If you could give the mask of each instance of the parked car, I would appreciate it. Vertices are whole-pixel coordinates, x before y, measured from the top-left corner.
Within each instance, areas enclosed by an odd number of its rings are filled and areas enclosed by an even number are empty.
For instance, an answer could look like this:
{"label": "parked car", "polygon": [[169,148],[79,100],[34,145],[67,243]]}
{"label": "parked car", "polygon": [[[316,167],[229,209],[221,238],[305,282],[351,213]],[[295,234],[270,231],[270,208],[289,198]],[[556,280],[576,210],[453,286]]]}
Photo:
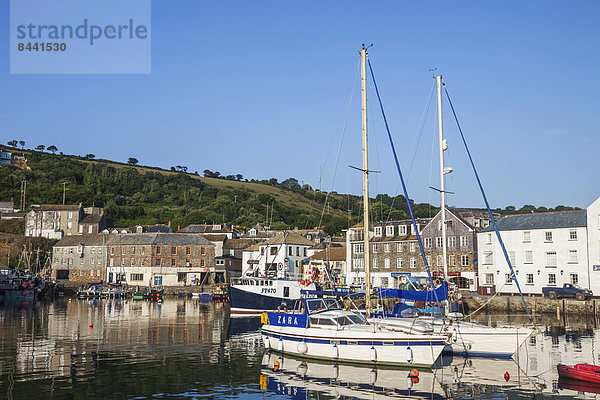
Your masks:
{"label": "parked car", "polygon": [[542,292],[545,296],[551,299],[562,298],[575,298],[578,300],[584,300],[594,296],[591,290],[581,288],[581,287],[569,283],[565,283],[562,288],[558,287],[543,287]]}

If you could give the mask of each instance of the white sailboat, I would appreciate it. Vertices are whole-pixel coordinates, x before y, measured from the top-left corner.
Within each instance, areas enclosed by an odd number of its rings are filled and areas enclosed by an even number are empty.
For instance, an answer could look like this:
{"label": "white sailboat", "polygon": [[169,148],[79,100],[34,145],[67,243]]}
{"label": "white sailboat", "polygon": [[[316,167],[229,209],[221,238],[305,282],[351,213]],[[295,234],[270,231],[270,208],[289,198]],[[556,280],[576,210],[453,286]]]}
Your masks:
{"label": "white sailboat", "polygon": [[[461,355],[491,357],[511,357],[526,340],[534,333],[535,329],[523,326],[512,326],[494,327],[460,320],[461,315],[450,315],[448,305],[444,306],[445,318],[423,317],[417,317],[417,321],[412,318],[392,317],[382,318],[376,323],[389,329],[398,329],[402,330],[411,329],[429,330],[439,334],[451,334],[451,339],[446,351]],[[442,252],[444,280],[448,279],[446,220],[445,175],[452,173],[452,168],[444,166],[444,152],[449,148],[443,134],[442,111],[442,98],[441,94],[442,82],[442,75],[435,76],[437,87],[437,118],[438,130],[440,191],[441,210],[440,214],[442,230]]]}
{"label": "white sailboat", "polygon": [[[343,310],[335,299],[311,298],[302,298],[296,302],[292,311],[283,313],[272,312],[263,314],[261,333],[266,349],[307,358],[337,362],[392,366],[418,366],[431,368],[447,344],[448,336],[429,332],[418,333],[396,327],[392,330],[380,325],[370,323],[358,312]],[[370,294],[371,288],[370,277],[369,238],[368,154],[367,149],[366,70],[367,52],[363,45],[361,52],[362,127],[363,145],[363,189],[365,242],[366,306],[367,318],[371,313]]]}

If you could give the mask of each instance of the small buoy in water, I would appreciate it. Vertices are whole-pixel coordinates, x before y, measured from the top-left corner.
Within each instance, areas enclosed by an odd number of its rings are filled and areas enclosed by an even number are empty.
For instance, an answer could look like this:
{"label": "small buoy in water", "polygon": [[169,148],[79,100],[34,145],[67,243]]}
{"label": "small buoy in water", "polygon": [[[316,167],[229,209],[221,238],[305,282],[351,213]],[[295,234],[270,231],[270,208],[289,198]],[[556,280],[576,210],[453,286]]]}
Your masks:
{"label": "small buoy in water", "polygon": [[26,296],[27,294],[26,290],[25,292],[24,290],[22,293],[22,296]]}
{"label": "small buoy in water", "polygon": [[92,329],[93,329],[93,323],[90,323],[89,328]]}
{"label": "small buoy in water", "polygon": [[504,378],[506,382],[508,382],[510,378],[510,375],[508,371],[507,370],[504,374]]}
{"label": "small buoy in water", "polygon": [[419,383],[419,377],[411,377],[410,379],[412,384],[416,384]]}
{"label": "small buoy in water", "polygon": [[412,369],[410,372],[410,377],[418,377],[419,375],[419,371],[416,369]]}
{"label": "small buoy in water", "polygon": [[462,305],[462,300],[458,300],[458,304],[461,305]]}

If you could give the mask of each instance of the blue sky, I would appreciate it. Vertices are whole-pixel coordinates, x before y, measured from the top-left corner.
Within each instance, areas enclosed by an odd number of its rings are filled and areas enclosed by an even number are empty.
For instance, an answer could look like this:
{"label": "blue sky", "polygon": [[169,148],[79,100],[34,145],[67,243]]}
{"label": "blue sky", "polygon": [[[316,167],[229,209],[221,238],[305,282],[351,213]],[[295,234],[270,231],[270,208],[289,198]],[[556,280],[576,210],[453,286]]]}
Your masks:
{"label": "blue sky", "polygon": [[[360,102],[357,82],[335,176],[333,172],[361,44],[375,43],[369,52],[403,169],[408,176],[409,193],[416,201],[438,203],[438,194],[427,187],[439,186],[434,142],[434,104],[430,107],[421,133],[418,128],[433,83],[431,67],[443,75],[493,207],[532,205],[553,207],[559,204],[586,207],[599,196],[600,180],[596,159],[600,129],[597,123],[600,56],[599,1],[460,2],[416,1],[363,2],[353,1],[156,1],[152,2],[152,73],[148,75],[9,75],[9,28],[1,31],[0,118],[2,144],[11,139],[26,140],[26,147],[55,144],[64,153],[96,156],[121,161],[135,156],[141,164],[165,167],[184,164],[191,171],[206,169],[258,179],[294,177],[317,188],[322,169],[322,189],[346,193],[361,192],[361,176],[347,165],[361,165]],[[447,106],[444,112],[449,144],[448,163],[455,169],[448,179],[449,203],[463,208],[484,206]],[[370,168],[383,171],[372,178],[371,193],[399,194],[397,175],[371,85],[369,90]],[[3,2],[0,15],[8,28],[9,2]]]}

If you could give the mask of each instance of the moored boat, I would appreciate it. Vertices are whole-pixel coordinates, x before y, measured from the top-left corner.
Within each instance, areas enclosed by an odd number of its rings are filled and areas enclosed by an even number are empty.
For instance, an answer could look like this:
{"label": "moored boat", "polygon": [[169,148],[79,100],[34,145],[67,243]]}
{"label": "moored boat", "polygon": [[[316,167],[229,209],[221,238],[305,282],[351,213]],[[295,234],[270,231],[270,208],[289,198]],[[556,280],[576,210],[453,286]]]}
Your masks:
{"label": "moored boat", "polygon": [[311,283],[307,286],[298,281],[293,280],[251,277],[243,277],[237,279],[233,284],[229,286],[229,300],[232,313],[247,314],[259,314],[266,311],[274,311],[280,308],[290,307],[294,301],[300,298],[302,289],[316,289],[315,283]]}
{"label": "moored boat", "polygon": [[560,378],[573,379],[590,383],[600,384],[600,366],[589,364],[581,363],[583,364],[577,364],[572,367],[562,364],[558,364],[557,367],[558,373]]}

